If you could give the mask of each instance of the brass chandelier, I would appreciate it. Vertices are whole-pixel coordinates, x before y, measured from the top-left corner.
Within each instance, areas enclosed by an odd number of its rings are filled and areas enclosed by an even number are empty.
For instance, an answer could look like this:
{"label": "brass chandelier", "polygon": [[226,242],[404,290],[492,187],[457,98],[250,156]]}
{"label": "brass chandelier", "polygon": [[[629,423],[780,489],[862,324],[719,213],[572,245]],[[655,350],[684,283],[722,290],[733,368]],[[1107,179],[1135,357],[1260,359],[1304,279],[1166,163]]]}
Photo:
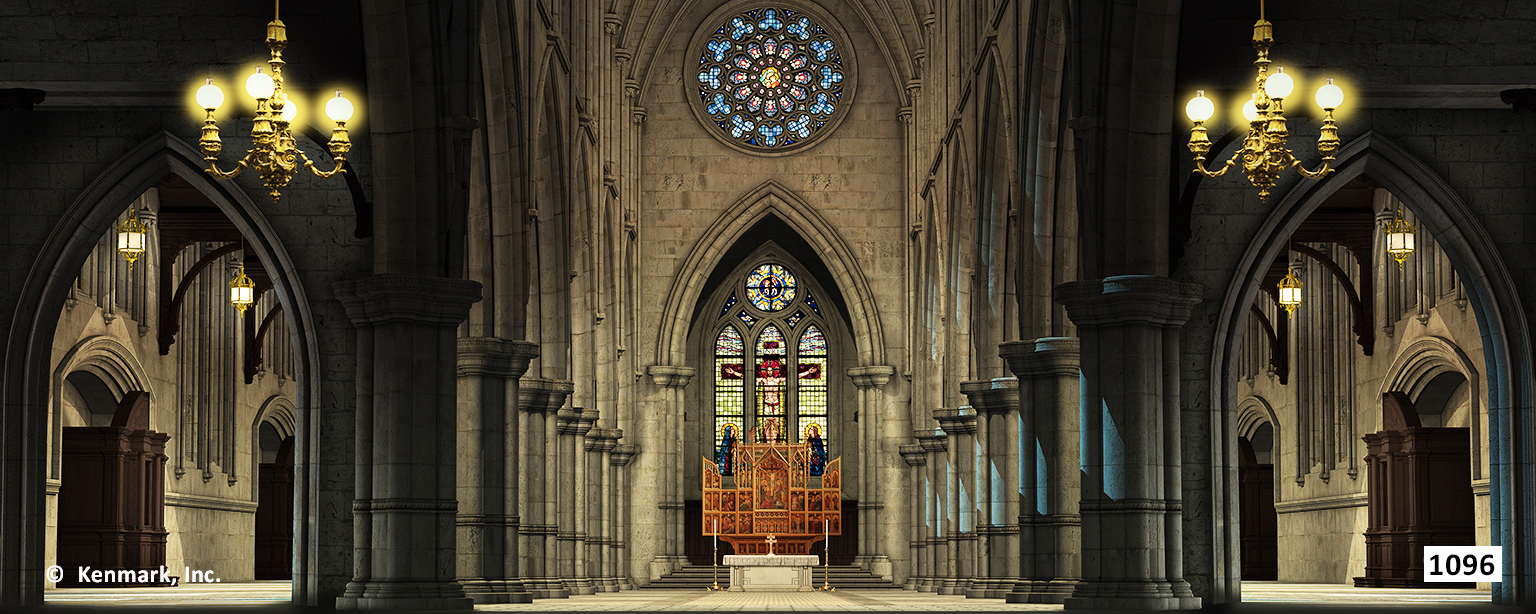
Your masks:
{"label": "brass chandelier", "polygon": [[1287,147],[1288,131],[1281,102],[1292,93],[1295,83],[1291,75],[1285,73],[1283,67],[1276,67],[1274,74],[1268,74],[1269,49],[1273,42],[1272,24],[1264,19],[1264,0],[1260,0],[1260,19],[1254,24],[1253,45],[1258,54],[1254,64],[1258,67],[1254,97],[1243,106],[1243,115],[1251,126],[1241,149],[1218,170],[1208,170],[1205,165],[1205,157],[1211,146],[1204,123],[1214,115],[1214,104],[1201,90],[1186,104],[1186,114],[1194,123],[1188,146],[1196,162],[1195,172],[1213,178],[1222,176],[1241,159],[1243,172],[1260,191],[1261,201],[1266,201],[1271,188],[1279,175],[1289,168],[1296,167],[1300,174],[1309,178],[1320,178],[1332,171],[1331,165],[1340,144],[1332,112],[1343,102],[1343,92],[1330,78],[1316,91],[1315,101],[1325,111],[1317,147],[1323,163],[1316,171],[1308,171]]}
{"label": "brass chandelier", "polygon": [[352,103],[340,91],[324,105],[326,114],[335,124],[328,146],[336,167],[329,171],[321,171],[297,146],[290,129],[290,122],[296,117],[297,103],[283,89],[283,65],[282,52],[286,45],[286,27],[278,17],[278,2],[274,0],[274,18],[267,26],[266,42],[270,50],[270,75],[259,66],[245,81],[246,92],[257,101],[251,133],[252,147],[231,171],[218,169],[217,158],[223,148],[214,114],[224,101],[223,91],[209,77],[196,93],[197,104],[207,112],[199,143],[210,173],[219,178],[234,178],[249,166],[261,175],[273,201],[279,201],[281,191],[297,172],[300,159],[318,177],[327,178],[344,171],[342,165],[351,147],[345,125],[352,117],[354,110]]}

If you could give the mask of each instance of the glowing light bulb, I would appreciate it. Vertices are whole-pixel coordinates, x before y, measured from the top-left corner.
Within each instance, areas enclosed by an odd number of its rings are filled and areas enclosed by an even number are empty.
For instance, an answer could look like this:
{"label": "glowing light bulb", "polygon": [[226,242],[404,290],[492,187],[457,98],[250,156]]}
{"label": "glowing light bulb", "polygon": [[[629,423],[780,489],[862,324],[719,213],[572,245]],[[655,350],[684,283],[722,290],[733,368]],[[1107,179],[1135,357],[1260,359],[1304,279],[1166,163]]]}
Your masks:
{"label": "glowing light bulb", "polygon": [[1264,85],[1265,92],[1270,98],[1279,99],[1283,99],[1290,95],[1294,88],[1294,81],[1291,76],[1285,73],[1283,67],[1277,67],[1275,74],[1268,76]]}
{"label": "glowing light bulb", "polygon": [[262,67],[257,67],[255,72],[246,79],[245,86],[248,94],[258,100],[265,100],[271,97],[275,89],[275,84],[271,76],[264,73]]}
{"label": "glowing light bulb", "polygon": [[1258,119],[1258,112],[1256,106],[1256,93],[1253,98],[1245,102],[1242,108],[1242,114],[1246,121],[1253,122]]}
{"label": "glowing light bulb", "polygon": [[208,111],[215,111],[221,106],[224,100],[224,95],[221,89],[217,86],[213,84],[213,78],[207,78],[205,84],[198,89],[195,96],[198,105]]}
{"label": "glowing light bulb", "polygon": [[337,123],[343,123],[351,119],[355,110],[351,102],[343,96],[341,90],[336,90],[336,96],[328,101],[325,107],[325,111],[328,118]]}
{"label": "glowing light bulb", "polygon": [[1334,79],[1330,77],[1326,79],[1326,84],[1320,87],[1317,91],[1315,98],[1318,105],[1322,108],[1330,111],[1339,107],[1343,103],[1344,94],[1341,88],[1334,84]]}
{"label": "glowing light bulb", "polygon": [[285,94],[285,101],[284,106],[281,112],[281,117],[284,122],[292,122],[297,113],[297,104],[295,100]]}
{"label": "glowing light bulb", "polygon": [[1186,106],[1186,114],[1193,122],[1203,122],[1208,120],[1214,115],[1214,104],[1209,98],[1205,97],[1203,90],[1197,90],[1196,96],[1189,101]]}

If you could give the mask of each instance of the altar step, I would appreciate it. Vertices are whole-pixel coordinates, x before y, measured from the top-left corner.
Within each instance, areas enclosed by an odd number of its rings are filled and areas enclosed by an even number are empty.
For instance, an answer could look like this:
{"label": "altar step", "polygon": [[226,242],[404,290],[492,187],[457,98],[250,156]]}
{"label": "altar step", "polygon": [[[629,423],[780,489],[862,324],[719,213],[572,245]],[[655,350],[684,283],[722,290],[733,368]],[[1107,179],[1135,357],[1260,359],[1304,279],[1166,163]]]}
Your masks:
{"label": "altar step", "polygon": [[[839,589],[901,589],[900,585],[890,583],[854,565],[839,565],[827,567],[817,567],[813,573],[814,586],[822,586],[825,570],[830,571],[830,584]],[[687,565],[666,575],[645,588],[671,589],[707,589],[712,583],[712,570],[711,566]],[[729,586],[729,568],[722,565],[719,569],[719,581],[721,586]]]}

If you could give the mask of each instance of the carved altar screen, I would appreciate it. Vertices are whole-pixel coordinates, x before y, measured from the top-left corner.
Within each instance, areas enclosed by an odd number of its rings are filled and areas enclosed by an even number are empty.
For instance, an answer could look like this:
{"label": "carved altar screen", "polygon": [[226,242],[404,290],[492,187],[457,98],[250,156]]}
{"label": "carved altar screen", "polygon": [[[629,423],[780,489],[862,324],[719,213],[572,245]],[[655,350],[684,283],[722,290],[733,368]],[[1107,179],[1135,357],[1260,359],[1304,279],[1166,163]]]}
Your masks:
{"label": "carved altar screen", "polygon": [[[840,458],[830,461],[819,478],[811,475],[812,450],[810,444],[740,443],[733,452],[734,480],[721,476],[717,463],[703,459],[703,535],[714,535],[717,525],[719,538],[734,546],[736,554],[768,554],[767,535],[776,535],[775,554],[808,554],[811,545],[829,535],[841,535],[841,477]],[[745,442],[756,440],[749,435]]]}

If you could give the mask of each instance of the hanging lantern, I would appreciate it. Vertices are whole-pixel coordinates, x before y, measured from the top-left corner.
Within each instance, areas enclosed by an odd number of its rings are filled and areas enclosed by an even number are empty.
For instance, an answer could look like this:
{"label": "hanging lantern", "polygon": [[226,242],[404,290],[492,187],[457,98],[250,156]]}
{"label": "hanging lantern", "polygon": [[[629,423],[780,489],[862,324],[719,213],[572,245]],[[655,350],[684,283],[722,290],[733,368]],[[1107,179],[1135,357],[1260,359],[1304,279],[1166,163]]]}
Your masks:
{"label": "hanging lantern", "polygon": [[1400,210],[1398,210],[1394,219],[1386,230],[1387,250],[1397,262],[1401,270],[1406,259],[1411,255],[1415,248],[1415,234],[1416,228],[1405,221]]}
{"label": "hanging lantern", "polygon": [[137,218],[136,209],[132,209],[128,218],[116,226],[117,233],[117,249],[127,260],[131,270],[136,260],[145,252],[148,225]]}
{"label": "hanging lantern", "polygon": [[246,309],[254,303],[254,283],[252,279],[245,275],[242,265],[239,274],[229,282],[230,290],[230,300],[233,306],[243,315]]}
{"label": "hanging lantern", "polygon": [[1296,276],[1294,271],[1289,271],[1286,276],[1278,283],[1278,301],[1289,313],[1294,314],[1295,309],[1302,301],[1302,292],[1301,294],[1302,283],[1300,279]]}

